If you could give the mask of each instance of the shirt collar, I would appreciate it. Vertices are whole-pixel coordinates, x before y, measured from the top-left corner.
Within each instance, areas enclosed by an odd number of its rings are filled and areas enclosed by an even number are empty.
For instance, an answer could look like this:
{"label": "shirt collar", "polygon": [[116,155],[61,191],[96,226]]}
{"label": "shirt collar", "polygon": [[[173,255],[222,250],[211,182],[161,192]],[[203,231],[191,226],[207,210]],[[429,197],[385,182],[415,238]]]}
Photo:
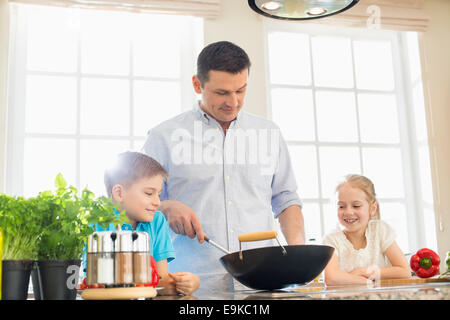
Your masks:
{"label": "shirt collar", "polygon": [[[197,102],[194,107],[196,109],[200,116],[201,120],[205,122],[207,124],[209,124],[211,118],[212,119],[217,122],[214,118],[207,114],[200,106],[200,101],[197,101]],[[242,117],[242,108],[238,113],[235,119],[231,121],[230,128],[233,124],[233,122],[236,122],[235,126],[236,125],[240,122],[240,120]]]}

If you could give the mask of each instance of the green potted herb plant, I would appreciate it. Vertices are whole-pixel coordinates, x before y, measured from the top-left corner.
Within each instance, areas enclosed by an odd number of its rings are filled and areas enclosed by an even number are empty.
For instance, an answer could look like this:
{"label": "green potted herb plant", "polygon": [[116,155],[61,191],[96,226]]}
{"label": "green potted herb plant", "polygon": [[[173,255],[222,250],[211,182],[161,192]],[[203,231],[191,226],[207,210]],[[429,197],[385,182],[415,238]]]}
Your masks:
{"label": "green potted herb plant", "polygon": [[29,280],[32,267],[37,257],[39,240],[42,233],[42,218],[36,210],[36,199],[12,196],[4,194],[0,194],[0,228],[2,231],[2,278],[2,299],[9,300],[23,300],[27,299]]}
{"label": "green potted herb plant", "polygon": [[92,224],[99,224],[106,228],[110,223],[121,224],[126,220],[125,212],[119,213],[113,209],[118,209],[113,203],[111,198],[97,197],[86,188],[78,195],[77,189],[72,186],[68,186],[62,175],[58,174],[55,180],[56,192],[47,191],[41,192],[36,198],[43,223],[43,228],[38,250],[37,284],[39,291],[34,293],[44,299],[60,300],[75,299],[79,269],[83,252],[88,235],[93,232]]}

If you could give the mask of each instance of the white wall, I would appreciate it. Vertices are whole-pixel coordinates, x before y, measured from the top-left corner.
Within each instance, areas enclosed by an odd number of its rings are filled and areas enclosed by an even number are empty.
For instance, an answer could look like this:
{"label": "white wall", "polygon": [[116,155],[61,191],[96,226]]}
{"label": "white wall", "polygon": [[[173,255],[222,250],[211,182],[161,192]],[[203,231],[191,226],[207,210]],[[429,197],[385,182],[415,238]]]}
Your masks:
{"label": "white wall", "polygon": [[[436,222],[438,250],[441,258],[445,257],[445,253],[450,250],[450,132],[450,16],[450,0],[426,0],[425,8],[430,16],[430,24],[428,30],[423,35],[421,40],[423,67],[423,76],[425,101],[427,108],[427,117],[428,131],[431,159],[433,187],[435,191],[434,198],[436,213]],[[445,270],[445,261],[441,262],[441,272]]]}
{"label": "white wall", "polygon": [[246,51],[250,58],[252,65],[251,67],[244,109],[249,112],[263,116],[267,116],[266,107],[266,96],[264,48],[264,41],[262,17],[251,10],[245,0],[223,0],[221,3],[221,15],[218,19],[204,21],[204,39],[205,45],[213,42],[225,40],[232,42],[241,47]]}

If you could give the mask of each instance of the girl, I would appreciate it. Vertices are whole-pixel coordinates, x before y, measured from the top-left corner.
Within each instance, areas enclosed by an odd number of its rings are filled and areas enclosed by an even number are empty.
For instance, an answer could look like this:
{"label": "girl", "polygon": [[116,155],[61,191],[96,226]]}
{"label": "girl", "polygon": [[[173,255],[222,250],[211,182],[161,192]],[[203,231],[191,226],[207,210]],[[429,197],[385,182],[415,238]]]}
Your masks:
{"label": "girl", "polygon": [[375,280],[395,278],[409,278],[411,274],[406,258],[395,241],[395,234],[392,228],[386,223],[380,220],[378,203],[375,196],[374,184],[367,178],[360,175],[348,175],[344,181],[335,188],[338,195],[338,219],[344,230],[328,234],[322,242],[335,248],[334,253],[324,272],[325,284],[330,285],[355,284],[365,284]]}

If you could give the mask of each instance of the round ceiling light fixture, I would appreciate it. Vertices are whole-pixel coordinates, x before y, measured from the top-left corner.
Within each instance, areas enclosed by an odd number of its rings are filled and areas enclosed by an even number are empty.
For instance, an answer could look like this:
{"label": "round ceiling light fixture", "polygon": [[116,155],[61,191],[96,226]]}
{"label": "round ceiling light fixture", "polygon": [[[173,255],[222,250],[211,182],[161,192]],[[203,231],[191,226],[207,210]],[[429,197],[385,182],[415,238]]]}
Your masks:
{"label": "round ceiling light fixture", "polygon": [[315,19],[328,16],[342,12],[352,7],[357,4],[359,0],[270,0],[248,0],[249,5],[256,13],[272,18],[286,20],[302,20]]}

